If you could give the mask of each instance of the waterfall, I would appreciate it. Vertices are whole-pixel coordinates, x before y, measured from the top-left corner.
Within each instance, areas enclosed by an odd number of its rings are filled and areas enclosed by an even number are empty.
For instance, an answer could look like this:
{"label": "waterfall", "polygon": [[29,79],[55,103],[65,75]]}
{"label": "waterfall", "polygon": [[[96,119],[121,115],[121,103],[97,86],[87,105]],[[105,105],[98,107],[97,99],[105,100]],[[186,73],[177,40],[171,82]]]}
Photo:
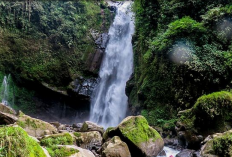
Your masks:
{"label": "waterfall", "polygon": [[2,83],[1,90],[0,96],[1,94],[2,103],[6,105],[9,105],[8,99],[9,95],[9,83],[10,75],[7,76],[9,77],[6,76],[5,75]]}
{"label": "waterfall", "polygon": [[126,1],[128,2],[120,2],[117,8],[117,12],[113,23],[110,28],[109,33],[109,41],[106,48],[105,53],[99,74],[100,78],[100,83],[95,89],[92,96],[91,103],[90,120],[101,125],[105,128],[118,125],[122,119],[126,117],[127,103],[128,98],[125,93],[126,82],[128,81],[132,73],[133,69],[133,59],[132,40],[132,36],[134,32],[134,23],[132,18],[133,14],[130,9],[131,9],[132,2]]}

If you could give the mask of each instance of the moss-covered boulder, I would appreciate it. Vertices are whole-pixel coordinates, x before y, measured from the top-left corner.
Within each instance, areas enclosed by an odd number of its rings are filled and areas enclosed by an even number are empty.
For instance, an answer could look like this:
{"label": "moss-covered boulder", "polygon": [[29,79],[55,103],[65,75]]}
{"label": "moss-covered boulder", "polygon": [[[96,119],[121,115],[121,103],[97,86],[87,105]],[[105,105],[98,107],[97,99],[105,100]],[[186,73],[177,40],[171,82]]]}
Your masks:
{"label": "moss-covered boulder", "polygon": [[217,133],[209,136],[205,139],[205,143],[201,149],[201,156],[204,157],[231,157],[232,155],[232,150],[231,146],[232,142],[232,130],[229,130],[229,131],[222,133]]}
{"label": "moss-covered boulder", "polygon": [[127,143],[132,154],[132,156],[134,156],[138,155],[142,157],[150,157],[157,156],[163,149],[164,144],[163,140],[158,132],[154,129],[149,126],[147,120],[142,116],[130,116],[126,118],[118,125],[117,130],[118,134],[121,138],[121,139]]}
{"label": "moss-covered boulder", "polygon": [[126,143],[122,141],[121,141],[120,137],[116,136],[114,137],[109,141],[103,144],[102,149],[101,147],[101,151],[102,157],[131,157],[131,155],[128,147]]}
{"label": "moss-covered boulder", "polygon": [[36,137],[41,137],[46,134],[52,134],[57,132],[57,129],[52,125],[44,121],[37,119],[31,117],[26,115],[21,112],[20,111],[19,117],[17,123],[20,126],[26,131],[27,131],[29,135]]}
{"label": "moss-covered boulder", "polygon": [[91,149],[91,146],[99,146],[99,148],[102,144],[102,138],[101,134],[97,131],[91,131],[89,132],[75,132],[74,135],[76,139],[76,142],[77,146],[81,147],[82,148],[87,148]]}
{"label": "moss-covered boulder", "polygon": [[74,139],[72,135],[68,133],[60,133],[58,134],[48,135],[42,138],[40,142],[41,144],[41,145],[45,146],[60,145],[73,145],[74,141]]}
{"label": "moss-covered boulder", "polygon": [[41,145],[44,146],[51,156],[52,157],[61,157],[65,156],[66,157],[72,155],[76,153],[78,153],[78,151],[74,149],[70,148],[63,147],[62,145],[73,145],[74,143],[74,139],[72,135],[68,133],[59,133],[61,134],[48,135],[42,138],[40,142]]}
{"label": "moss-covered boulder", "polygon": [[200,147],[200,143],[203,139],[203,137],[205,137],[210,134],[212,134],[218,132],[223,132],[228,130],[231,128],[232,124],[231,119],[232,121],[232,112],[231,114],[232,106],[232,93],[224,91],[220,91],[222,92],[217,92],[207,95],[201,96],[197,101],[193,107],[193,108],[183,111],[179,112],[178,117],[179,115],[179,119],[176,126],[177,133],[178,131],[179,139],[184,142],[183,143],[185,146],[186,144],[188,148],[195,148]]}
{"label": "moss-covered boulder", "polygon": [[9,157],[17,156],[18,157],[46,157],[46,156],[41,146],[32,138],[28,136],[27,132],[22,129],[21,127],[16,127],[11,126],[7,127],[4,127],[0,128],[0,137],[1,145],[0,156]]}

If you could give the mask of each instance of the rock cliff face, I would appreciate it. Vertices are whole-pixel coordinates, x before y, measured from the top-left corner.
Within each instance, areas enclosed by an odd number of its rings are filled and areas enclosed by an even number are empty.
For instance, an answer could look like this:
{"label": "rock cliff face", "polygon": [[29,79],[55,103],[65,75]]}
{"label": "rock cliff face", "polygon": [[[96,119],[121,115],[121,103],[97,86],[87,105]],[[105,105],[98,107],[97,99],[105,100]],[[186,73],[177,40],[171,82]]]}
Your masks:
{"label": "rock cliff face", "polygon": [[[0,31],[0,42],[4,43],[0,48],[0,81],[2,75],[11,74],[13,81],[10,92],[15,94],[15,99],[13,103],[18,105],[21,109],[23,105],[32,106],[36,106],[35,103],[40,104],[44,103],[38,89],[42,90],[48,95],[54,95],[57,93],[56,97],[60,97],[64,100],[69,98],[73,100],[87,101],[97,83],[98,72],[104,53],[105,48],[108,40],[108,30],[115,14],[106,2],[100,2],[96,0],[84,1],[34,1],[25,0],[21,1],[4,1],[0,3],[0,22],[1,26]],[[29,99],[33,100],[31,103]],[[65,104],[71,104],[66,102]]]}
{"label": "rock cliff face", "polygon": [[0,22],[2,27],[0,28],[1,42],[5,44],[0,49],[1,60],[0,63],[0,71],[11,73],[16,80],[22,82],[29,81],[38,82],[43,85],[46,84],[54,89],[54,91],[66,91],[66,87],[73,81],[80,77],[90,78],[97,76],[101,61],[108,38],[107,33],[109,26],[114,15],[107,6],[107,3],[100,2],[94,0],[90,1],[77,2],[71,1],[66,2],[64,1],[9,1],[1,2],[0,6],[2,14]]}

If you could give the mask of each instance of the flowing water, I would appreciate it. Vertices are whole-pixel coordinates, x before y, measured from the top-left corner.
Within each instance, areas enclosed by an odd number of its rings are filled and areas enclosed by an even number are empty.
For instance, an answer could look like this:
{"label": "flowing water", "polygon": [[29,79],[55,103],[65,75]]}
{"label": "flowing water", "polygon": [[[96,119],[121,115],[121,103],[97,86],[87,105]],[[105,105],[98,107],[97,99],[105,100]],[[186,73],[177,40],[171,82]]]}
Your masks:
{"label": "flowing water", "polygon": [[2,101],[3,104],[8,105],[9,105],[8,101],[9,91],[8,92],[9,88],[9,81],[8,80],[10,79],[10,75],[7,76],[9,77],[6,76],[5,75],[2,83],[1,89],[0,93],[1,92],[0,94]]}
{"label": "flowing water", "polygon": [[123,3],[118,4],[117,8],[117,12],[113,23],[110,28],[109,33],[109,41],[107,45],[105,53],[99,74],[100,78],[100,83],[96,88],[92,96],[91,105],[90,120],[99,124],[106,128],[110,126],[114,126],[118,125],[123,118],[125,118],[127,109],[127,101],[128,99],[125,93],[126,82],[128,81],[132,73],[133,69],[133,61],[132,40],[132,36],[134,32],[134,28],[133,15],[130,9],[132,3],[128,1]]}
{"label": "flowing water", "polygon": [[176,157],[176,155],[181,151],[175,150],[173,149],[168,147],[164,147],[164,149],[163,149],[165,152],[166,156],[157,156],[160,157],[170,157],[171,156]]}

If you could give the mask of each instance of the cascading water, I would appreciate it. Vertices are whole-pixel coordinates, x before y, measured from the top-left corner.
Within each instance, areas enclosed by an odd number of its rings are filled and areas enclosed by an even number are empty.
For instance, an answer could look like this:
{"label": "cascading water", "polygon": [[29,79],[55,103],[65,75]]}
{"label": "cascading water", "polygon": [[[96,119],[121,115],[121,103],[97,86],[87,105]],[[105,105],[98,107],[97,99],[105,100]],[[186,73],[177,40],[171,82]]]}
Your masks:
{"label": "cascading water", "polygon": [[110,126],[114,126],[118,125],[121,120],[126,117],[127,103],[128,98],[125,93],[125,89],[126,83],[129,79],[132,73],[133,69],[133,59],[132,40],[132,36],[134,32],[134,24],[132,16],[133,14],[130,9],[132,2],[127,1],[117,6],[117,12],[113,23],[110,28],[109,33],[109,41],[106,48],[105,55],[101,67],[99,77],[100,75],[100,83],[96,88],[93,94],[91,102],[91,107],[90,120],[99,124],[106,128]]}
{"label": "cascading water", "polygon": [[8,93],[9,87],[9,81],[8,81],[10,78],[10,74],[7,78],[7,76],[4,76],[4,77],[1,88],[1,94],[0,92],[1,95],[2,103],[6,105],[9,105],[8,101],[9,91]]}

